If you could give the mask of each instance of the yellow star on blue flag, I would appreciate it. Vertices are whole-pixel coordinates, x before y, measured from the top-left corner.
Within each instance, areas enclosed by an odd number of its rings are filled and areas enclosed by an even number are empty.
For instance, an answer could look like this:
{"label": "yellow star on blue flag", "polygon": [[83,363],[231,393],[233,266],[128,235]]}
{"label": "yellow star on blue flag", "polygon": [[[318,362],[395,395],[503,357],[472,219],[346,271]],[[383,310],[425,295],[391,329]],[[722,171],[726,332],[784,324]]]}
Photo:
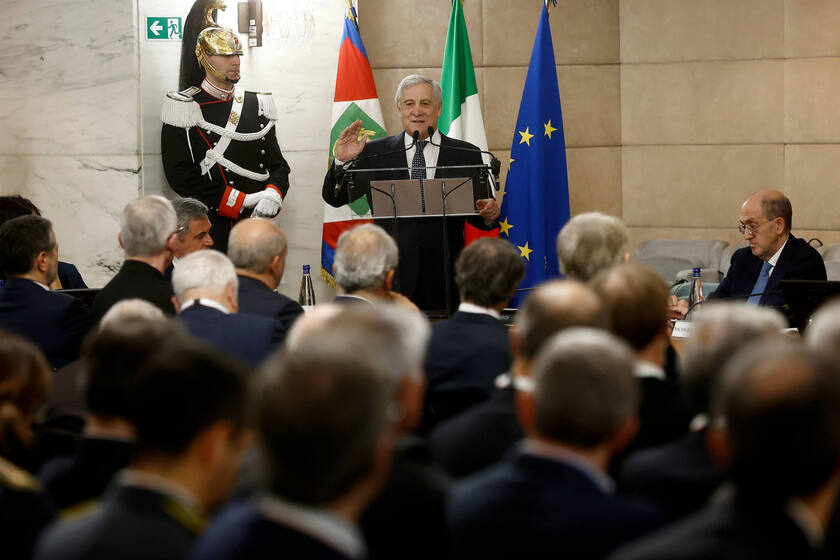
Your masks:
{"label": "yellow star on blue flag", "polygon": [[[516,161],[516,166],[510,166],[506,181],[507,191],[502,202],[500,224],[511,243],[518,248],[526,266],[526,274],[519,286],[519,294],[545,280],[558,277],[560,273],[555,248],[556,235],[570,217],[567,173],[562,116],[553,47],[547,9],[543,3],[539,23],[516,123],[510,158]],[[537,136],[529,132],[532,127],[537,132],[542,127],[545,133]],[[514,307],[519,305],[521,296],[514,299]]]}

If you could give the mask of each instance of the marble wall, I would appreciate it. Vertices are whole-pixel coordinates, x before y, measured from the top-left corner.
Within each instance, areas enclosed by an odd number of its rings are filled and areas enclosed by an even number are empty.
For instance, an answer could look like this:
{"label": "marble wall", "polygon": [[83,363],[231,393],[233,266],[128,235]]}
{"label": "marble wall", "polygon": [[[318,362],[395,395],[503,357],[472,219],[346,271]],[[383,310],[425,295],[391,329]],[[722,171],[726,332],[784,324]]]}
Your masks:
{"label": "marble wall", "polygon": [[123,206],[138,195],[140,166],[138,154],[138,68],[133,0],[3,0],[0,30],[0,120],[0,194],[21,194],[31,199],[55,225],[61,259],[75,263],[90,286],[102,286],[121,263],[122,255],[117,244],[118,216]]}

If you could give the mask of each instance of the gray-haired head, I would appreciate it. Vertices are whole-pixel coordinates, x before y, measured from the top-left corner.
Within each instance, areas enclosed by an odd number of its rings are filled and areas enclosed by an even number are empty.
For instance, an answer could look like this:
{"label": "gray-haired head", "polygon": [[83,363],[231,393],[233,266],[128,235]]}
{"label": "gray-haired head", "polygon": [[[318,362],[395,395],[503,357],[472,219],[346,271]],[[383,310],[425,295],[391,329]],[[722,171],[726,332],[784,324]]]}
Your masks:
{"label": "gray-haired head", "polygon": [[442,103],[442,92],[440,84],[434,80],[418,74],[411,74],[402,79],[396,90],[394,99],[397,106],[401,106],[402,94],[404,89],[410,87],[421,84],[428,84],[432,86],[433,93],[435,101],[439,107]]}
{"label": "gray-haired head", "polygon": [[585,282],[602,270],[623,262],[629,242],[629,232],[625,225],[619,218],[597,212],[590,212],[576,215],[561,229],[557,237],[556,249],[562,272],[568,277]]}
{"label": "gray-haired head", "polygon": [[163,321],[167,318],[160,309],[147,301],[136,298],[132,298],[120,301],[111,307],[105,314],[100,321],[98,329],[101,331],[113,325],[120,324],[128,320],[135,319],[143,319],[151,321]]}
{"label": "gray-haired head", "polygon": [[199,289],[203,290],[208,289],[220,294],[224,292],[229,284],[233,284],[235,294],[238,286],[238,280],[234,266],[225,255],[217,251],[209,249],[205,249],[191,253],[178,262],[178,266],[174,268],[172,276],[173,289],[176,297],[182,303],[190,298],[190,291]]}
{"label": "gray-haired head", "polygon": [[542,283],[526,299],[516,316],[516,330],[520,340],[519,356],[526,359],[533,359],[546,341],[554,334],[573,327],[584,327],[605,328],[608,324],[606,314],[599,299],[593,290],[584,284],[573,280],[556,280]]}
{"label": "gray-haired head", "polygon": [[809,347],[828,352],[840,357],[840,300],[833,300],[821,306],[813,316],[812,319],[805,332],[805,340]]}
{"label": "gray-haired head", "polygon": [[177,220],[174,208],[168,200],[158,195],[151,195],[138,198],[126,205],[122,212],[120,224],[121,228],[120,234],[125,254],[129,257],[149,257],[159,255],[165,251],[167,241],[175,232],[177,228]]}
{"label": "gray-haired head", "polygon": [[198,220],[207,217],[209,209],[204,203],[196,199],[187,197],[180,197],[172,200],[171,202],[177,218],[177,230],[178,238],[183,241],[189,229],[189,223],[194,220]]}
{"label": "gray-haired head", "polygon": [[473,303],[480,306],[491,308],[508,302],[513,295],[517,285],[525,274],[525,266],[519,253],[510,242],[497,238],[482,238],[470,244],[459,254],[455,267],[455,280],[462,301]]}
{"label": "gray-haired head", "polygon": [[719,301],[706,304],[697,308],[694,315],[694,328],[691,336],[685,343],[680,362],[680,372],[696,413],[708,412],[711,393],[721,373],[726,365],[739,350],[754,342],[770,336],[780,336],[780,331],[787,326],[787,321],[780,313],[770,308],[751,305],[741,302],[731,302]]}
{"label": "gray-haired head", "polygon": [[728,475],[740,493],[771,503],[784,504],[791,498],[812,495],[837,473],[840,450],[840,372],[833,357],[805,346],[797,340],[763,340],[749,346],[737,354],[726,367],[715,391],[711,411],[716,424],[724,429],[729,448]]}
{"label": "gray-haired head", "polygon": [[303,504],[318,505],[327,503],[345,494],[369,471],[379,439],[392,422],[389,413],[393,400],[393,379],[381,366],[381,362],[368,347],[367,332],[361,330],[341,329],[326,337],[316,336],[306,337],[269,359],[262,368],[253,392],[253,408],[261,446],[266,460],[266,481],[269,489],[277,495]]}
{"label": "gray-haired head", "polygon": [[228,255],[236,268],[243,269],[256,274],[264,274],[267,270],[275,256],[279,256],[285,259],[287,248],[286,238],[279,226],[270,220],[263,218],[251,218],[237,223],[230,232],[228,246]]}
{"label": "gray-haired head", "polygon": [[634,374],[635,355],[628,345],[616,337],[602,330],[586,328],[573,328],[555,335],[544,346],[538,355],[531,371],[534,382],[535,428],[541,436],[560,442],[590,448],[603,443],[619,429],[624,421],[636,415],[640,400],[640,390]]}
{"label": "gray-haired head", "polygon": [[371,224],[364,224],[341,234],[338,240],[334,261],[336,282],[343,293],[352,293],[359,290],[374,290],[382,287],[388,272],[396,268],[399,258],[396,242],[381,227]]}

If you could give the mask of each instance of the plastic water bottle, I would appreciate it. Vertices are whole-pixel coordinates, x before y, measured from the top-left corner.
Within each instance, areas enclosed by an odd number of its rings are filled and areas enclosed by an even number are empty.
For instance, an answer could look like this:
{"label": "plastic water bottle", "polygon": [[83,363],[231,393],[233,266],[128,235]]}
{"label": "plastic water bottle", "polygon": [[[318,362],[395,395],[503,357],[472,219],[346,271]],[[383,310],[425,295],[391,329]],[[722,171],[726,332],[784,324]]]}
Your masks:
{"label": "plastic water bottle", "polygon": [[689,296],[689,308],[692,309],[695,305],[705,301],[705,297],[703,289],[701,274],[701,267],[694,267],[692,271],[692,284]]}
{"label": "plastic water bottle", "polygon": [[310,271],[310,265],[303,265],[303,272],[301,281],[298,301],[305,311],[312,309],[316,304],[314,291]]}

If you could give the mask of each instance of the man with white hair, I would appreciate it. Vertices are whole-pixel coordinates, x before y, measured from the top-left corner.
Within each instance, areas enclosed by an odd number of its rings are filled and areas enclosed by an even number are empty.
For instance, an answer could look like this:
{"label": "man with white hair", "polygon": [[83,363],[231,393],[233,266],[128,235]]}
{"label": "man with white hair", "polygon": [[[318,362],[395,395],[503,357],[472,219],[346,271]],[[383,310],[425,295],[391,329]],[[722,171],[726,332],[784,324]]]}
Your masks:
{"label": "man with white hair", "polygon": [[619,218],[597,212],[588,212],[573,216],[561,230],[557,237],[556,248],[561,270],[568,278],[586,282],[603,269],[629,261],[629,233],[627,227]]}
{"label": "man with white hair", "polygon": [[117,302],[125,299],[138,298],[148,301],[162,310],[165,314],[174,315],[175,310],[172,304],[172,287],[163,274],[172,261],[172,240],[176,233],[177,219],[172,203],[160,196],[152,195],[138,198],[127,205],[122,212],[118,240],[125,253],[125,261],[119,272],[96,296],[93,306],[93,314],[98,320]]}
{"label": "man with white hair", "polygon": [[239,283],[238,294],[240,311],[275,318],[287,331],[295,320],[303,314],[303,309],[296,301],[275,291],[283,277],[288,249],[285,235],[277,224],[265,218],[251,218],[239,222],[232,229],[228,244],[228,256],[236,268]]}
{"label": "man with white hair", "polygon": [[[454,178],[471,177],[475,170],[467,168],[442,169],[451,166],[473,166],[482,164],[481,154],[475,145],[442,135],[436,126],[442,110],[442,95],[440,85],[430,78],[414,74],[405,77],[398,86],[395,96],[395,106],[403,128],[399,134],[367,142],[360,119],[352,123],[337,138],[334,151],[336,164],[330,166],[323,183],[322,196],[328,204],[338,207],[366,197],[371,205],[369,180]],[[457,293],[451,273],[449,279],[451,301],[445,302],[442,265],[444,254],[441,238],[441,226],[438,221],[421,218],[410,218],[400,221],[399,239],[401,259],[397,290],[408,297],[422,309],[437,310],[456,307]],[[474,202],[479,215],[469,217],[466,221],[453,218],[448,221],[450,271],[454,271],[454,260],[465,241],[465,230],[477,236],[498,226],[499,206],[490,193],[485,193]],[[358,156],[362,156],[354,164],[354,169],[372,170],[365,174],[357,174],[355,188],[343,186],[344,170],[340,164]],[[420,198],[440,197],[439,193],[424,191],[421,185]],[[393,171],[400,167],[405,171]]]}
{"label": "man with white hair", "polygon": [[365,224],[342,233],[338,240],[333,269],[339,293],[334,302],[341,304],[372,303],[379,301],[390,301],[395,295],[392,290],[394,286],[394,279],[399,258],[397,243],[380,227],[373,224]]}
{"label": "man with white hair", "polygon": [[180,320],[190,333],[225,353],[243,360],[253,366],[258,365],[277,346],[282,343],[285,333],[274,320],[256,315],[238,313],[238,281],[234,266],[228,258],[217,251],[206,249],[192,253],[183,259],[173,273],[174,302]]}

